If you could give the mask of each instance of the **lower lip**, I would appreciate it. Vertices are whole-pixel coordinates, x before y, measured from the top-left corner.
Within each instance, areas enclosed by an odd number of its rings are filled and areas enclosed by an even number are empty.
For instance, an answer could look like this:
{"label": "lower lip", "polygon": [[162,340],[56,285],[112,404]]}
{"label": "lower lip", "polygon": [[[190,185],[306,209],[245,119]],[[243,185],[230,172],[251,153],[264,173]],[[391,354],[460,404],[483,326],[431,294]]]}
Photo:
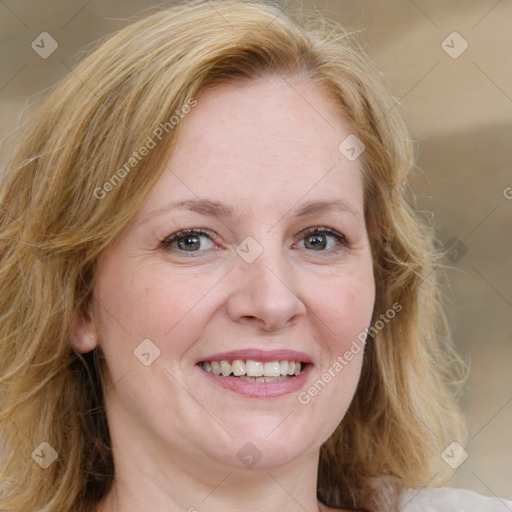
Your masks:
{"label": "lower lip", "polygon": [[263,398],[269,398],[282,396],[300,390],[304,385],[312,368],[312,364],[307,364],[300,374],[284,381],[278,382],[248,382],[235,377],[226,377],[208,372],[199,365],[198,367],[201,372],[215,384],[224,388],[248,397]]}

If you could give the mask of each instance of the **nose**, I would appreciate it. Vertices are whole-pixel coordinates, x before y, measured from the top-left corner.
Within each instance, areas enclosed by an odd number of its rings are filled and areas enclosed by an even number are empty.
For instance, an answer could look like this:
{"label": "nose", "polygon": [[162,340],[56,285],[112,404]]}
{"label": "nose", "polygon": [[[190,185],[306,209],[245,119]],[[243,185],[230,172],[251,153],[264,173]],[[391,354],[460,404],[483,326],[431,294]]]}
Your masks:
{"label": "nose", "polygon": [[266,247],[263,252],[254,262],[248,263],[241,258],[236,263],[236,271],[232,273],[233,286],[227,302],[227,311],[231,320],[238,323],[252,324],[261,331],[277,331],[285,328],[295,322],[306,310],[305,305],[299,297],[297,288],[298,282],[294,271],[283,255],[280,247],[272,249]]}

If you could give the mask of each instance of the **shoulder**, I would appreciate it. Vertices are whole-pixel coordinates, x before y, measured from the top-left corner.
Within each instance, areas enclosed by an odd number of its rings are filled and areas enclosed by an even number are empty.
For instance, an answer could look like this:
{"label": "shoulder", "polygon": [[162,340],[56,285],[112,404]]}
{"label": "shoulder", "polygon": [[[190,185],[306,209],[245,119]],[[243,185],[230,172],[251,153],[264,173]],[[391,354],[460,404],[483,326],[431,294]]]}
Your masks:
{"label": "shoulder", "polygon": [[[441,488],[429,488],[421,489],[404,487],[402,481],[396,477],[386,476],[382,477],[372,477],[367,479],[359,499],[361,511],[368,512],[512,512],[512,500],[499,497],[489,497],[467,489],[445,487]],[[328,508],[322,504],[321,512],[341,512],[342,509]]]}
{"label": "shoulder", "polygon": [[438,488],[434,489],[405,489],[400,496],[399,509],[402,512],[512,512],[512,501],[497,497],[489,497],[467,489],[447,488]]}

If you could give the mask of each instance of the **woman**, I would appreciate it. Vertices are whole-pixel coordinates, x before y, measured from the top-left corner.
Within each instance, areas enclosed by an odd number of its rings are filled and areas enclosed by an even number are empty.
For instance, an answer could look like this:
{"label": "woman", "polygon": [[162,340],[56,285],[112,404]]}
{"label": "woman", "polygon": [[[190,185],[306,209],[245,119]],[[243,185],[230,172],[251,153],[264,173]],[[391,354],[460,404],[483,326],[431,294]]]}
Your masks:
{"label": "woman", "polygon": [[220,0],[185,2],[149,16],[111,36],[54,89],[22,134],[5,165],[2,187],[2,339],[1,348],[3,473],[0,510],[127,512],[145,510],[320,510],[426,510],[495,510],[512,502],[445,488],[418,493],[418,488],[444,486],[453,472],[441,454],[464,447],[465,429],[452,392],[463,364],[453,350],[440,311],[432,233],[419,221],[409,200],[405,182],[412,157],[406,129],[377,73],[341,27],[315,18],[295,22],[265,3]]}

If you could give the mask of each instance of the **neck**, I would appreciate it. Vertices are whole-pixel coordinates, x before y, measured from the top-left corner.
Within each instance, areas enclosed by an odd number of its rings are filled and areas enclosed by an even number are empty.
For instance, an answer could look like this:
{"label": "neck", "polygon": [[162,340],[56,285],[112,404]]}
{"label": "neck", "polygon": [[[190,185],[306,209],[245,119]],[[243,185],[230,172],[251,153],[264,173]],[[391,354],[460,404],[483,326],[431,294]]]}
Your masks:
{"label": "neck", "polygon": [[304,510],[308,512],[317,512],[324,509],[319,508],[316,495],[316,479],[318,455],[312,454],[302,460],[278,467],[240,470],[210,466],[208,467],[177,460],[168,460],[165,467],[155,467],[154,461],[130,460],[119,460],[116,464],[116,478],[112,489],[100,505],[96,512],[138,512],[142,510],[199,512],[204,509],[213,512],[227,512],[244,510],[274,512],[297,510]]}
{"label": "neck", "polygon": [[112,488],[96,509],[96,512],[138,512],[145,510],[164,512],[168,511],[199,512],[206,510],[210,512],[253,511],[278,512],[303,510],[309,512],[327,511],[327,507],[319,508],[316,492],[320,446],[308,446],[297,456],[281,462],[277,458],[262,459],[250,468],[246,467],[235,457],[226,457],[231,452],[235,454],[245,444],[245,440],[234,440],[221,432],[209,434],[218,437],[218,449],[209,449],[208,453],[204,452],[204,446],[187,437],[187,432],[178,432],[171,438],[149,432],[137,418],[119,413],[109,417],[115,472],[114,482]]}

